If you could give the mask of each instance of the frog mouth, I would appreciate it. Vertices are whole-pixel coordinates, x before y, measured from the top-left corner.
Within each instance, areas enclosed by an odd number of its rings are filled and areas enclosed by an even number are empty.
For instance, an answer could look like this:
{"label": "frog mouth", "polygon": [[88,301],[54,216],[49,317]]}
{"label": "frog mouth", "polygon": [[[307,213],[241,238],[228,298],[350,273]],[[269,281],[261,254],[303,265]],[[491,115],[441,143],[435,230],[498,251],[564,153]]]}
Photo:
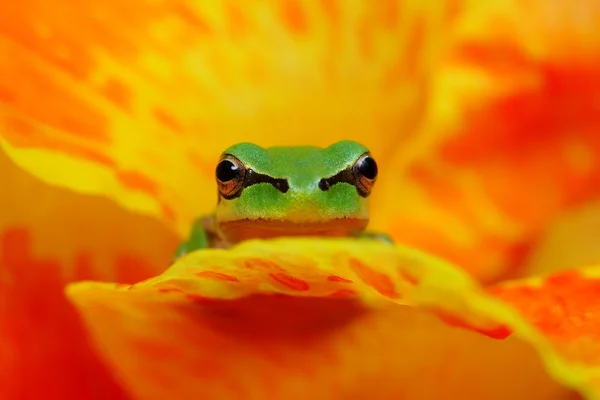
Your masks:
{"label": "frog mouth", "polygon": [[295,237],[299,236],[316,237],[346,237],[356,235],[365,229],[368,224],[368,219],[356,218],[340,218],[324,221],[314,221],[300,222],[288,220],[273,220],[259,219],[253,220],[247,219],[232,221],[224,221],[220,223],[220,230],[223,236],[231,243],[249,239],[266,239],[280,237]]}

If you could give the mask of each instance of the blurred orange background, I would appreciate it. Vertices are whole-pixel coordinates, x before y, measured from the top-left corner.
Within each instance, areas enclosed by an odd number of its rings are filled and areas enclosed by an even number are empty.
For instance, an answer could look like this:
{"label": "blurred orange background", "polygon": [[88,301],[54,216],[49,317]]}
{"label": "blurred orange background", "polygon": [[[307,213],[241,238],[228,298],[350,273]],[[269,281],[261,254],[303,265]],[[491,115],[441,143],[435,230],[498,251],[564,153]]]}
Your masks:
{"label": "blurred orange background", "polygon": [[411,246],[454,263],[483,286],[599,263],[600,225],[600,3],[594,0],[571,2],[517,1],[309,0],[233,1],[137,0],[76,3],[61,0],[25,0],[0,4],[0,399],[119,398],[122,390],[92,351],[77,312],[62,294],[68,282],[91,280],[129,284],[157,275],[168,267],[173,250],[197,216],[210,212],[215,205],[214,167],[222,150],[235,142],[250,141],[263,146],[309,144],[324,146],[346,138],[367,144],[380,164],[380,174],[372,201],[372,229],[389,233],[398,244]]}

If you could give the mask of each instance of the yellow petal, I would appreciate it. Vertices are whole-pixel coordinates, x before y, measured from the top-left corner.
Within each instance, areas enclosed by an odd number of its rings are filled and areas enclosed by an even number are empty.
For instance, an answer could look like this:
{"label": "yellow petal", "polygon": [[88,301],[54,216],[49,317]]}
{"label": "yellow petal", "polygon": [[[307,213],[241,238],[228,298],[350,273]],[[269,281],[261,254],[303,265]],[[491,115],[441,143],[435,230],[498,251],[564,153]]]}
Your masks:
{"label": "yellow petal", "polygon": [[0,174],[2,178],[0,200],[0,399],[34,399],[41,398],[84,399],[99,398],[121,399],[122,393],[105,367],[100,364],[91,349],[77,314],[64,297],[64,284],[75,280],[92,279],[133,283],[161,272],[168,264],[177,239],[173,233],[157,221],[127,212],[109,199],[78,193],[46,184],[15,165],[0,150]]}
{"label": "yellow petal", "polygon": [[488,289],[491,294],[514,307],[544,335],[550,340],[554,347],[565,359],[579,364],[579,368],[584,371],[577,379],[593,384],[595,396],[600,395],[600,371],[598,367],[600,360],[600,345],[598,339],[600,335],[600,309],[596,300],[600,287],[600,266],[594,266],[580,269],[566,271],[544,277],[539,277],[510,282]]}
{"label": "yellow petal", "polygon": [[600,3],[593,0],[574,2],[553,2],[539,1],[517,2],[498,1],[468,2],[452,35],[444,62],[435,74],[428,117],[419,133],[400,150],[392,164],[399,174],[379,183],[381,190],[376,196],[386,200],[379,203],[374,226],[391,233],[395,239],[444,257],[462,266],[479,279],[487,283],[519,273],[540,235],[557,216],[571,208],[581,206],[600,198],[600,120],[598,116],[600,112]]}
{"label": "yellow petal", "polygon": [[163,218],[184,234],[193,218],[212,209],[213,171],[217,155],[229,144],[243,140],[262,144],[326,144],[343,139],[355,139],[367,143],[382,160],[388,157],[417,122],[423,107],[425,78],[442,42],[440,33],[452,11],[441,1],[438,7],[418,1],[392,1],[378,2],[325,0],[320,2],[289,0],[245,3],[243,8],[234,1],[218,2],[155,1],[137,0],[125,2],[111,0],[78,7],[65,0],[54,0],[43,4],[27,1],[2,5],[0,51],[11,56],[0,58],[0,100],[4,105],[0,118],[0,144],[18,164],[50,183],[82,191],[107,195],[129,208]]}
{"label": "yellow petal", "polygon": [[[564,397],[570,391],[549,377],[529,344],[560,364],[562,371],[550,370],[559,382],[584,390],[586,384],[568,379],[561,374],[573,367],[550,350],[546,339],[507,306],[486,295],[460,270],[410,249],[382,244],[347,240],[280,239],[271,241],[251,241],[229,250],[203,250],[184,257],[161,276],[127,287],[89,282],[70,285],[67,292],[84,319],[100,354],[136,399],[170,396],[183,399],[202,398],[296,398],[337,399],[373,397],[382,399],[405,398],[524,399]],[[513,337],[503,340],[513,328],[525,343]]]}
{"label": "yellow petal", "polygon": [[46,184],[18,167],[0,151],[0,174],[3,178],[2,191],[5,195],[0,198],[0,232],[25,231],[30,240],[32,254],[59,262],[62,266],[61,277],[65,282],[84,279],[96,279],[131,283],[156,274],[165,269],[171,258],[171,254],[177,243],[177,237],[157,220],[128,212],[107,198],[82,194]]}

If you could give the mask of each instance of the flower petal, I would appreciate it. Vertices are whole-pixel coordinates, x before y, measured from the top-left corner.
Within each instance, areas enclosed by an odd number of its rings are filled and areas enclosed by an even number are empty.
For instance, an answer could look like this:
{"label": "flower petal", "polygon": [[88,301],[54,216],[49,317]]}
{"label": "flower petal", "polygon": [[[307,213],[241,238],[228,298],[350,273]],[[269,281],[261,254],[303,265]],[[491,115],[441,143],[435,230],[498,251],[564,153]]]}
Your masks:
{"label": "flower petal", "polygon": [[59,264],[53,260],[32,258],[28,232],[23,229],[0,233],[0,399],[13,399],[59,398],[64,399],[88,398],[124,400],[126,396],[102,363],[98,359],[91,347],[84,328],[72,305],[67,302],[61,289],[64,287]]}
{"label": "flower petal", "polygon": [[[506,326],[516,327],[534,337],[530,327],[506,306],[488,297],[463,273],[451,266],[410,249],[382,244],[344,240],[279,239],[271,241],[251,241],[229,250],[205,250],[187,255],[161,276],[127,287],[91,282],[72,284],[67,294],[80,311],[101,354],[109,365],[114,366],[126,388],[137,398],[162,398],[166,396],[181,398],[305,398],[308,392],[315,398],[431,398],[452,397],[470,399],[500,399],[561,398],[569,391],[549,378],[531,347],[516,339],[494,340],[489,337],[504,338],[511,332]],[[517,363],[524,368],[512,368]]]}
{"label": "flower petal", "polygon": [[46,184],[14,164],[4,153],[0,152],[0,174],[3,178],[2,190],[6,195],[0,196],[0,232],[26,231],[33,242],[31,253],[59,262],[63,267],[60,273],[65,282],[86,279],[106,280],[132,283],[161,272],[168,264],[178,240],[175,234],[159,222],[148,217],[129,213],[110,200],[102,197],[82,194]]}
{"label": "flower petal", "polygon": [[600,372],[598,368],[600,361],[600,306],[596,300],[600,291],[600,266],[596,266],[567,271],[545,277],[537,277],[503,284],[489,289],[491,294],[511,305],[547,337],[562,356],[571,361],[579,364],[586,373],[577,378],[595,385],[595,395],[600,397]]}
{"label": "flower petal", "polygon": [[[211,211],[215,200],[204,195],[212,190],[214,163],[225,146],[240,141],[252,141],[263,145],[311,143],[325,145],[341,139],[356,139],[366,142],[376,154],[385,159],[417,123],[424,108],[424,86],[430,63],[441,45],[440,31],[451,17],[450,7],[443,2],[436,8],[418,1],[389,1],[373,3],[358,0],[310,2],[283,0],[266,4],[260,1],[242,8],[234,1],[214,3],[180,1],[112,0],[83,6],[60,0],[43,3],[27,0],[4,5],[0,14],[0,51],[11,56],[0,59],[0,101],[5,108],[0,117],[0,143],[17,163],[48,182],[86,192],[105,194],[131,209],[164,218],[185,234],[196,215]],[[52,175],[43,166],[53,164]]]}
{"label": "flower petal", "polygon": [[18,167],[0,151],[0,175],[2,179],[2,194],[0,198],[0,399],[58,398],[62,399],[81,398],[122,399],[119,389],[91,350],[79,317],[64,297],[64,286],[71,281],[85,279],[107,280],[132,283],[156,274],[163,270],[168,263],[177,240],[173,232],[150,218],[129,213],[106,198],[80,194],[44,183]]}
{"label": "flower petal", "polygon": [[526,257],[539,235],[557,215],[565,210],[600,198],[600,118],[600,3],[594,0],[574,2],[475,2],[464,9],[444,63],[436,73],[429,117],[418,135],[402,149],[394,163],[402,174],[380,184],[391,194],[380,194],[387,199],[396,194],[395,201],[382,202],[385,211],[377,214],[376,226],[391,233],[397,241],[413,245],[449,259],[465,268],[482,281],[490,282],[515,274],[524,264]]}

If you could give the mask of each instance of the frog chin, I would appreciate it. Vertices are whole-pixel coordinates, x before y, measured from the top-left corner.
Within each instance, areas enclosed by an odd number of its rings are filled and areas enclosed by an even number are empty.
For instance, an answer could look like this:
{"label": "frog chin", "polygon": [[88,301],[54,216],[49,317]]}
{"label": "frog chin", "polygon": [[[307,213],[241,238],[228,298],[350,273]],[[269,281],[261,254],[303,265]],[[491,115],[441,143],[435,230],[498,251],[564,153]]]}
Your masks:
{"label": "frog chin", "polygon": [[229,221],[221,221],[219,225],[221,233],[230,243],[234,243],[249,239],[267,239],[279,237],[344,237],[353,236],[363,231],[368,225],[368,219],[362,218],[338,218],[322,221],[303,221],[281,220],[255,219],[245,219]]}

